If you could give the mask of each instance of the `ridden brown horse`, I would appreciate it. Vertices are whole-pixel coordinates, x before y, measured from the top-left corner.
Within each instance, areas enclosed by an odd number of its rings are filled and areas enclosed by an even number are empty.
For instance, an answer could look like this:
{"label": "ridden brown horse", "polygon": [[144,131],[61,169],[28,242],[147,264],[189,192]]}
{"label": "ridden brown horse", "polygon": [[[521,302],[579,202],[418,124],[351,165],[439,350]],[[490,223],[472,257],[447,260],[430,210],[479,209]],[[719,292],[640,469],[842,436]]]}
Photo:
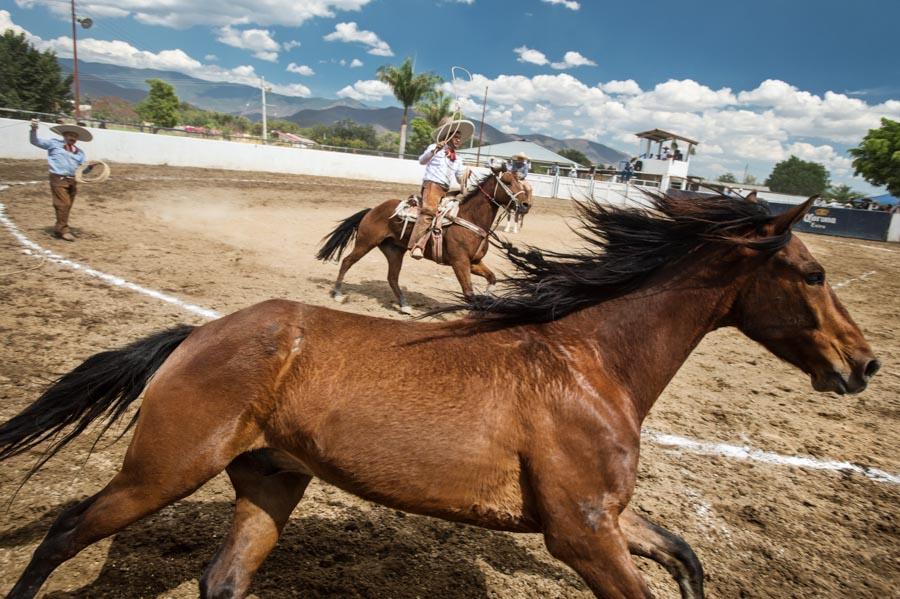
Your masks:
{"label": "ridden brown horse", "polygon": [[237,495],[233,526],[199,583],[202,597],[242,597],[313,476],[368,499],[394,508],[500,530],[543,533],[549,551],[577,571],[598,598],[647,598],[651,595],[629,553],[660,562],[677,580],[683,598],[703,598],[703,569],[686,542],[628,508],[636,480],[641,424],[658,397],[706,332],[731,325],[810,376],[813,389],[841,394],[861,392],[880,366],[867,343],[826,280],[824,270],[790,229],[810,207],[812,199],[776,217],[760,204],[726,197],[684,201],[658,195],[651,211],[589,204],[582,209],[586,251],[571,254],[505,249],[520,271],[503,296],[469,296],[472,317],[446,322],[397,322],[281,300],[263,302],[196,328],[186,326],[161,332],[119,350],[97,354],[54,383],[34,404],[0,427],[0,458],[6,459],[50,439],[49,458],[97,418],[117,419],[147,386],[122,470],[99,493],[61,512],[8,597],[31,599],[54,569],[87,546],[189,494],[226,469]]}
{"label": "ridden brown horse", "polygon": [[[476,183],[473,189],[461,199],[457,219],[463,223],[455,222],[443,231],[442,260],[452,267],[464,295],[471,296],[473,292],[471,274],[479,275],[487,279],[489,291],[496,283],[496,276],[482,261],[488,249],[488,237],[499,209],[514,211],[519,205],[529,206],[531,201],[530,187],[516,177],[514,173],[494,169],[491,173]],[[348,270],[375,247],[379,248],[388,260],[388,282],[399,304],[401,311],[408,314],[412,312],[406,297],[399,285],[399,275],[414,224],[394,215],[401,200],[387,200],[373,208],[363,210],[342,221],[325,239],[316,257],[320,260],[338,259],[351,241],[356,240],[353,249],[342,261],[336,281],[331,293],[335,301],[342,303],[346,298],[342,292],[342,282]],[[424,257],[437,262],[432,243],[427,243]]]}

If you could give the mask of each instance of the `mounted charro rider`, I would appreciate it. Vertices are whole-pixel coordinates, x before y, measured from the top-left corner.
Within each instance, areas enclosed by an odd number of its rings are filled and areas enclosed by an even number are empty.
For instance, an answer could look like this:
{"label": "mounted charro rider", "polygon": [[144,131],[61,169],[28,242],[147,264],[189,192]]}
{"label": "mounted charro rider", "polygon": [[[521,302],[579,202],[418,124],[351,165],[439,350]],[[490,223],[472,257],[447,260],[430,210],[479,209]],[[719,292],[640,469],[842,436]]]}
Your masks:
{"label": "mounted charro rider", "polygon": [[410,237],[409,246],[413,258],[422,259],[424,251],[440,200],[449,189],[453,178],[458,183],[462,183],[463,171],[463,159],[456,154],[457,148],[472,137],[474,126],[469,120],[446,120],[431,134],[436,143],[430,144],[419,158],[419,163],[426,166],[421,193],[422,197],[422,204],[416,224]]}

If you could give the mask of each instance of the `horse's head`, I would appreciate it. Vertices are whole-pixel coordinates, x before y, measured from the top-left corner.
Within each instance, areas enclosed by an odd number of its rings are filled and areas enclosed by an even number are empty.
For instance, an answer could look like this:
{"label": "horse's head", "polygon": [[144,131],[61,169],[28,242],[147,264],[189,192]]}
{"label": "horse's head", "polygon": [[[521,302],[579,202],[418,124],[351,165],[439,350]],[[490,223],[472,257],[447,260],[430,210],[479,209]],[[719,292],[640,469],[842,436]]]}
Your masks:
{"label": "horse's head", "polygon": [[790,234],[791,227],[803,217],[816,198],[811,198],[806,202],[778,216],[758,232],[760,243],[777,239],[788,240],[784,246],[774,251],[751,246],[740,251],[752,253],[752,260],[762,262],[749,275],[739,292],[730,314],[730,322],[752,339],[760,343],[777,356],[809,374],[813,388],[818,391],[831,391],[840,394],[862,392],[880,366],[869,345],[826,279],[825,271],[799,238]]}
{"label": "horse's head", "polygon": [[527,213],[531,206],[532,202],[532,188],[530,184],[523,179],[519,178],[516,173],[509,172],[504,165],[501,167],[495,167],[491,169],[497,182],[497,190],[495,194],[495,198],[498,203],[505,204],[512,204],[510,210],[514,209],[520,212]]}

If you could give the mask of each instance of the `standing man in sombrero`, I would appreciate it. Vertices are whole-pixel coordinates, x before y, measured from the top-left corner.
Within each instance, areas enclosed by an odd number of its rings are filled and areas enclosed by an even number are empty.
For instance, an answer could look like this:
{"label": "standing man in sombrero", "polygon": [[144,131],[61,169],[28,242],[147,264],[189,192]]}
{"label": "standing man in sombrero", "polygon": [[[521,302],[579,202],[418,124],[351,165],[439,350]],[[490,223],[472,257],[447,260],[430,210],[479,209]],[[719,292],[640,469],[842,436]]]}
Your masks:
{"label": "standing man in sombrero", "polygon": [[426,166],[422,189],[422,204],[417,221],[410,238],[409,245],[412,257],[416,259],[422,258],[439,202],[446,192],[450,189],[451,177],[461,184],[463,172],[463,159],[456,154],[457,147],[471,138],[474,131],[474,124],[466,120],[452,120],[442,124],[431,134],[436,143],[430,144],[419,158],[419,163]]}
{"label": "standing man in sombrero", "polygon": [[66,241],[76,241],[69,227],[68,218],[77,193],[76,168],[85,163],[86,157],[84,151],[74,145],[79,141],[88,142],[92,140],[92,134],[85,128],[75,125],[60,125],[50,128],[53,132],[63,137],[63,139],[41,140],[37,135],[38,123],[33,120],[30,135],[30,143],[48,151],[49,178],[56,218],[54,229],[55,236]]}

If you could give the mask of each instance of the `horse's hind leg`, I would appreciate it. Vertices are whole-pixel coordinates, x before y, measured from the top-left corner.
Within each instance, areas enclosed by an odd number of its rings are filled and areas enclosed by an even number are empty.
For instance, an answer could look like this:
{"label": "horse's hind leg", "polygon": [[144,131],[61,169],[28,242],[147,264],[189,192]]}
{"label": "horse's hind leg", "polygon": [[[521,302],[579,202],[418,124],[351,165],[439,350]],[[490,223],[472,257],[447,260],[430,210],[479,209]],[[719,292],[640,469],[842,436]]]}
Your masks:
{"label": "horse's hind leg", "polygon": [[397,299],[402,313],[410,315],[413,313],[405,295],[399,285],[399,276],[406,250],[396,245],[390,240],[386,240],[379,245],[379,248],[385,256],[388,262],[388,271],[387,280],[394,294]]}
{"label": "horse's hind leg", "polygon": [[217,468],[211,465],[205,469],[194,471],[174,468],[168,473],[159,469],[145,466],[140,460],[126,459],[126,465],[101,492],[63,511],[57,518],[45,538],[36,550],[28,566],[10,593],[7,599],[28,599],[33,598],[53,570],[88,546],[119,531],[134,522],[189,494],[224,468],[224,464]]}
{"label": "horse's hind leg", "polygon": [[283,459],[277,454],[269,449],[242,454],[228,466],[227,471],[236,492],[236,502],[233,526],[227,537],[200,581],[201,596],[205,599],[228,599],[244,597],[248,591],[251,579],[275,544],[292,511],[302,497],[312,476],[293,468],[284,468]]}
{"label": "horse's hind leg", "polygon": [[353,250],[342,260],[337,278],[331,293],[334,300],[342,304],[346,299],[342,292],[342,284],[344,277],[349,269],[364,256],[372,250],[377,245],[368,240],[358,235]]}
{"label": "horse's hind leg", "polygon": [[630,553],[654,560],[668,570],[678,584],[683,599],[703,599],[703,569],[698,559],[688,544],[676,535],[635,513],[629,508],[620,515],[619,524],[628,541]]}

